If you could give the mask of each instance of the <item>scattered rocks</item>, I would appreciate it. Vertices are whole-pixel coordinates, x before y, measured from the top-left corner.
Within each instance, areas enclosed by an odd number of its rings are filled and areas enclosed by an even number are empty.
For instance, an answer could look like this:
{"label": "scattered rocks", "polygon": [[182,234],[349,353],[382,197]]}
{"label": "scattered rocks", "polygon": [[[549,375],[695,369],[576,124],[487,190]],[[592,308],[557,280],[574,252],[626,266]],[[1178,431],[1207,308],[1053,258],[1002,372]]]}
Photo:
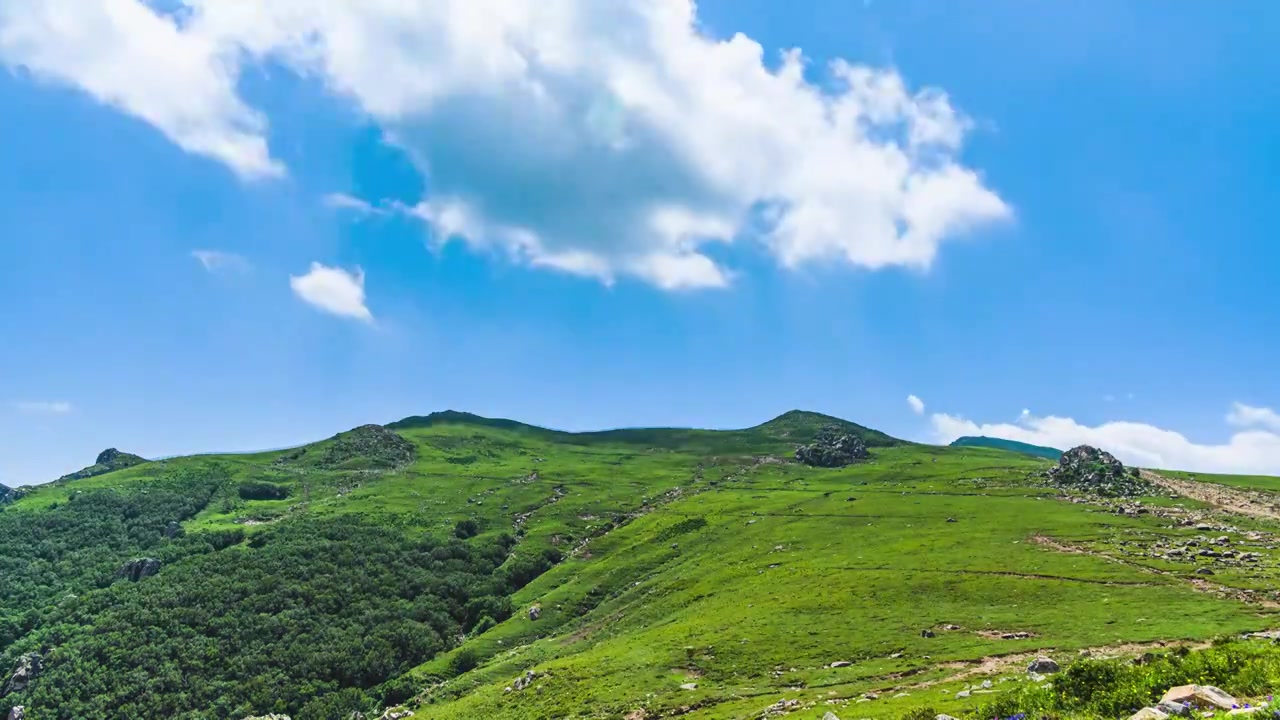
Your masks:
{"label": "scattered rocks", "polygon": [[413,711],[400,707],[387,709],[377,720],[400,720],[411,717],[415,714]]}
{"label": "scattered rocks", "polygon": [[764,712],[765,715],[778,714],[785,714],[800,707],[800,700],[793,700],[783,699],[769,706]]}
{"label": "scattered rocks", "polygon": [[144,578],[157,575],[161,567],[161,561],[154,558],[136,558],[124,564],[117,572],[117,577],[121,577],[125,578],[131,582],[136,582]]}
{"label": "scattered rocks", "polygon": [[291,720],[290,716],[282,714],[267,714],[269,715],[247,717],[242,720]]}
{"label": "scattered rocks", "polygon": [[1055,673],[1060,671],[1058,663],[1047,657],[1040,657],[1028,665],[1027,669],[1028,673],[1042,674]]}
{"label": "scattered rocks", "polygon": [[12,693],[24,691],[41,673],[43,658],[39,652],[31,652],[22,655],[18,658],[13,671],[8,679],[0,690],[0,697],[6,696]]}
{"label": "scattered rocks", "polygon": [[1060,488],[1106,497],[1132,497],[1152,494],[1155,490],[1154,486],[1126,471],[1122,463],[1109,453],[1087,445],[1081,445],[1064,452],[1057,465],[1045,472],[1051,483]]}
{"label": "scattered rocks", "polygon": [[522,691],[531,685],[538,675],[534,670],[527,670],[525,674],[516,680],[514,684],[514,689],[517,691]]}
{"label": "scattered rocks", "polygon": [[534,605],[528,608],[528,616],[529,620],[534,621],[539,620],[541,613],[541,609],[539,605]]}
{"label": "scattered rocks", "polygon": [[946,714],[939,714],[935,716],[935,720],[958,720],[953,717]]}
{"label": "scattered rocks", "polygon": [[813,443],[799,447],[795,454],[796,460],[809,466],[832,468],[844,467],[853,463],[871,457],[866,444],[860,437],[843,431],[836,425],[826,425],[818,432]]}

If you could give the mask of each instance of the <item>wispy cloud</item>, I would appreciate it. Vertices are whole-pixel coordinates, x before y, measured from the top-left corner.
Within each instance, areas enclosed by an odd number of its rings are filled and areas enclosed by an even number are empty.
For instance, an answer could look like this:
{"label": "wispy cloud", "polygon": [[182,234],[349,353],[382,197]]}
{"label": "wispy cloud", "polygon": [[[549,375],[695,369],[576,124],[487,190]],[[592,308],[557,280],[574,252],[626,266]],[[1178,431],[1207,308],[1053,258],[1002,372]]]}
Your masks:
{"label": "wispy cloud", "polygon": [[352,212],[364,215],[384,215],[390,213],[387,209],[373,204],[364,199],[344,193],[331,193],[324,196],[322,200],[324,205],[332,209]]}
{"label": "wispy cloud", "polygon": [[247,259],[240,255],[233,253],[214,250],[201,249],[192,251],[191,256],[200,262],[204,269],[212,273],[229,272],[242,273],[251,269],[251,265]]}
{"label": "wispy cloud", "polygon": [[71,403],[64,401],[14,401],[12,404],[13,408],[22,413],[34,415],[61,415],[70,413],[73,409]]}
{"label": "wispy cloud", "polygon": [[907,395],[906,402],[914,413],[918,415],[923,415],[925,411],[925,404],[923,400],[914,394]]}
{"label": "wispy cloud", "polygon": [[300,299],[329,314],[370,322],[374,318],[366,305],[364,285],[365,275],[358,267],[353,273],[339,267],[329,267],[314,261],[305,275],[290,276],[290,285],[293,291]]}
{"label": "wispy cloud", "polygon": [[1244,428],[1250,428],[1263,427],[1273,431],[1280,432],[1280,414],[1270,408],[1252,406],[1239,402],[1235,402],[1226,417],[1226,421],[1233,426]]}

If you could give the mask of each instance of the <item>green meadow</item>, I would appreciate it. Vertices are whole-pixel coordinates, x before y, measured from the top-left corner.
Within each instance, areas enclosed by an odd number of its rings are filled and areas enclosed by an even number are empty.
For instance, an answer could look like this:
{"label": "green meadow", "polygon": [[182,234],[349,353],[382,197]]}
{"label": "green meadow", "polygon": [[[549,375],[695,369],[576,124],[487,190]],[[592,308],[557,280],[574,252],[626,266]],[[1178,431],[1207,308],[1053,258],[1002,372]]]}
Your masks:
{"label": "green meadow", "polygon": [[[398,662],[381,665],[372,657],[348,677],[325,665],[306,678],[281,674],[281,683],[310,683],[274,707],[228,683],[208,686],[226,712],[285,712],[302,718],[402,703],[422,718],[757,718],[774,706],[797,718],[896,718],[921,707],[959,717],[985,712],[996,698],[1027,695],[1029,659],[1046,654],[1066,664],[1084,652],[1122,655],[1161,643],[1196,642],[1280,626],[1268,594],[1280,579],[1280,554],[1267,539],[1280,528],[1265,520],[1235,518],[1212,533],[1260,555],[1255,563],[1222,566],[1211,577],[1194,572],[1213,559],[1172,560],[1152,549],[1200,541],[1207,533],[1162,511],[1206,511],[1203,503],[1164,496],[1142,500],[1157,512],[1119,514],[1108,504],[1065,500],[1037,476],[1051,461],[992,448],[918,446],[848,423],[870,445],[871,459],[840,469],[807,468],[790,460],[795,448],[833,418],[797,412],[742,431],[640,430],[569,434],[451,412],[389,425],[415,448],[413,462],[390,469],[357,457],[337,465],[320,461],[334,438],[297,451],[183,458],[154,462],[99,476],[41,486],[0,513],[14,537],[95,497],[203,493],[181,522],[181,541],[132,540],[106,529],[100,544],[60,554],[48,576],[16,589],[0,577],[0,595],[26,604],[0,613],[13,626],[0,650],[4,664],[40,645],[67,684],[87,673],[59,665],[59,641],[83,649],[75,663],[89,662],[98,616],[60,609],[67,593],[127,604],[176,577],[197,584],[202,576],[179,570],[285,547],[299,563],[315,562],[297,528],[366,527],[387,558],[453,551],[461,590],[433,586],[426,576],[385,576],[402,604],[380,606],[376,587],[351,592],[370,603],[367,615],[343,616],[357,648],[360,622],[375,632],[414,602],[412,592],[434,592],[439,611],[417,607],[422,626],[397,625],[396,633],[435,632],[430,644],[388,639]],[[105,571],[138,554],[165,554],[163,570],[137,583],[114,581]],[[179,692],[141,679],[135,684],[163,698],[171,718],[227,718],[166,695]],[[324,565],[352,588],[381,575],[360,567],[359,545],[351,545],[351,564]],[[1216,482],[1272,491],[1273,478],[1212,478]],[[74,717],[60,709],[30,704],[28,719]],[[310,604],[308,621],[322,625],[330,609]],[[325,543],[343,553],[347,536],[327,535]],[[221,673],[213,657],[191,673]],[[197,620],[165,618],[187,634]],[[114,656],[117,672],[130,673],[127,657]],[[241,598],[288,591],[265,586]],[[283,497],[254,499],[263,486]],[[75,557],[99,570],[77,573]],[[194,546],[200,537],[228,540]],[[163,624],[151,632],[179,634]]]}

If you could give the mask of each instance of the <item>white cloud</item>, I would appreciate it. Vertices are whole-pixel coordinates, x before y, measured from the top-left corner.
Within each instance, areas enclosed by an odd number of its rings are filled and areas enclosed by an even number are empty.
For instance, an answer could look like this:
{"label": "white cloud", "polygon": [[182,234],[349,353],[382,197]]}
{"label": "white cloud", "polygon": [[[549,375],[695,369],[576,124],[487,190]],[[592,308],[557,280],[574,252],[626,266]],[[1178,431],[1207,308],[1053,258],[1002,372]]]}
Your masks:
{"label": "white cloud", "polygon": [[1198,444],[1177,432],[1138,422],[1113,421],[1094,426],[1085,425],[1065,417],[1038,417],[1026,410],[1014,423],[979,424],[961,417],[944,414],[932,414],[931,419],[937,441],[945,443],[965,435],[983,435],[1066,449],[1082,444],[1089,444],[1111,452],[1124,462],[1145,467],[1239,474],[1280,474],[1280,431],[1280,418],[1268,408],[1253,408],[1236,403],[1228,419],[1233,425],[1266,426],[1271,430],[1245,429],[1235,433],[1224,444]]}
{"label": "white cloud", "polygon": [[920,398],[913,394],[907,395],[906,402],[914,413],[918,415],[923,415],[925,411],[925,403]]}
{"label": "white cloud", "polygon": [[371,321],[373,317],[365,304],[364,273],[359,268],[353,273],[337,267],[329,267],[317,262],[313,262],[308,273],[300,276],[290,276],[290,287],[299,298],[325,312],[339,316]]}
{"label": "white cloud", "polygon": [[14,408],[20,412],[28,414],[53,415],[69,414],[73,409],[70,403],[63,401],[16,401],[12,403]]}
{"label": "white cloud", "polygon": [[28,69],[36,77],[54,83],[74,86],[100,101],[151,124],[186,151],[217,159],[245,178],[282,176],[285,168],[270,157],[265,136],[266,120],[238,97],[236,87],[238,75],[233,48],[219,43],[217,38],[189,31],[137,0],[0,0],[0,63]]}
{"label": "white cloud", "polygon": [[1273,431],[1280,432],[1280,414],[1270,408],[1250,406],[1236,401],[1226,417],[1226,421],[1233,426],[1244,428],[1257,427],[1262,427]]}
{"label": "white cloud", "polygon": [[351,211],[361,215],[380,214],[385,214],[386,211],[361,198],[343,193],[331,193],[324,196],[323,201],[327,207],[337,210]]}
{"label": "white cloud", "polygon": [[208,272],[247,272],[251,266],[247,259],[237,254],[213,250],[194,250],[191,254]]}
{"label": "white cloud", "polygon": [[707,247],[755,235],[785,267],[834,262],[874,269],[889,266],[929,267],[941,245],[973,228],[1011,217],[1011,209],[957,158],[971,124],[939,89],[911,90],[896,71],[836,62],[810,73],[799,50],[773,56],[747,35],[714,39],[701,32],[692,0],[439,0],[183,0],[183,12],[164,16],[140,0],[0,0],[0,59],[80,89],[147,120],[188,150],[217,158],[249,178],[280,172],[266,151],[265,120],[235,93],[242,65],[268,61],[316,78],[380,125],[390,141],[406,151],[426,177],[431,194],[416,209],[438,238],[503,252],[526,263],[610,281],[627,274],[669,289],[725,286],[733,275],[708,254]]}

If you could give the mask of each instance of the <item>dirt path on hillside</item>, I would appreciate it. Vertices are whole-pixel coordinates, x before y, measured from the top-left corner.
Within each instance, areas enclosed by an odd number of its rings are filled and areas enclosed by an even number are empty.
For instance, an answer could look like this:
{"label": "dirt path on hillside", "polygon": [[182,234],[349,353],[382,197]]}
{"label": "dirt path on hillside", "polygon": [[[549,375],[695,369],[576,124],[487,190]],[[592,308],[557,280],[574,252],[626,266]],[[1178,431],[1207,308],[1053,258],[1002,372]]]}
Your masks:
{"label": "dirt path on hillside", "polygon": [[1109,554],[1071,545],[1040,535],[1036,535],[1029,538],[1031,542],[1051,549],[1058,552],[1087,555],[1122,565],[1144,573],[1169,578],[1188,585],[1197,591],[1270,609],[1280,609],[1280,602],[1264,597],[1253,591],[1220,584],[1198,577],[1191,577],[1120,558]]}
{"label": "dirt path on hillside", "polygon": [[1249,516],[1280,520],[1280,496],[1260,491],[1247,490],[1214,483],[1170,478],[1148,470],[1140,470],[1142,478],[1171,492],[1212,505],[1226,512]]}

